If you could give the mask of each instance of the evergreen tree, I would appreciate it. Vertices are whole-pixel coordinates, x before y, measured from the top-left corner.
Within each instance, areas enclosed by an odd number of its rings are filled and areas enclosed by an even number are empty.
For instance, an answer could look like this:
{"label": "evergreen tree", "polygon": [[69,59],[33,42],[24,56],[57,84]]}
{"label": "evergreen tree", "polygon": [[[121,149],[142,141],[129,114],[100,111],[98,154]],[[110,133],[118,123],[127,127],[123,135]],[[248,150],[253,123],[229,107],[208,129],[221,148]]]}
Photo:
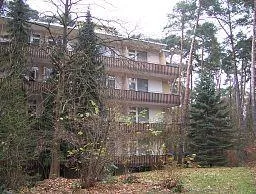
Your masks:
{"label": "evergreen tree", "polygon": [[84,187],[89,187],[95,184],[95,181],[101,176],[106,160],[106,155],[102,156],[105,152],[107,138],[109,125],[105,120],[106,116],[104,113],[104,104],[103,99],[105,80],[104,70],[103,65],[100,59],[99,46],[99,41],[94,31],[94,24],[90,13],[88,10],[85,23],[79,31],[78,38],[78,42],[75,49],[75,53],[72,61],[70,65],[71,70],[67,76],[67,83],[66,85],[68,89],[65,93],[68,101],[69,102],[66,109],[66,115],[63,121],[66,128],[67,129],[74,132],[80,140],[78,145],[74,145],[74,151],[70,151],[70,156],[74,157],[80,162],[79,171],[81,175],[82,185]]}
{"label": "evergreen tree", "polygon": [[21,0],[15,0],[10,2],[9,3],[9,12],[8,29],[10,34],[11,40],[7,54],[8,56],[0,63],[1,67],[5,72],[5,77],[0,84],[0,142],[2,142],[0,146],[0,160],[5,161],[5,165],[1,165],[0,171],[1,177],[0,181],[7,186],[15,189],[25,183],[26,174],[24,172],[24,168],[28,160],[31,160],[34,153],[35,140],[33,141],[36,137],[30,129],[30,125],[31,119],[28,113],[28,108],[26,92],[21,88],[22,80],[22,75],[26,69],[27,61],[27,52],[29,28],[27,24],[29,18],[27,14],[28,6]]}
{"label": "evergreen tree", "polygon": [[200,80],[197,84],[195,90],[195,97],[192,102],[191,106],[190,115],[190,128],[188,132],[188,136],[190,139],[190,146],[192,150],[197,156],[197,160],[200,165],[207,166],[221,166],[226,164],[226,156],[225,151],[232,146],[231,139],[231,126],[229,116],[229,112],[225,103],[221,100],[220,95],[216,94],[215,86],[212,75],[203,71],[200,75]]}
{"label": "evergreen tree", "polygon": [[101,95],[104,84],[103,83],[105,79],[103,65],[100,59],[99,47],[98,38],[94,31],[94,27],[95,25],[92,21],[91,15],[89,10],[86,16],[86,21],[82,27],[79,31],[78,38],[78,44],[76,45],[75,52],[76,54],[73,56],[74,60],[71,64],[71,73],[68,75],[69,79],[74,79],[70,85],[69,89],[70,88],[73,90],[71,94],[79,97],[79,112],[84,114],[84,111],[90,112],[94,112],[94,105],[92,105],[92,100],[97,106],[102,108],[103,104],[102,99],[102,95]]}
{"label": "evergreen tree", "polygon": [[26,53],[26,49],[28,45],[29,37],[29,27],[28,22],[30,18],[29,9],[30,11],[29,5],[25,4],[23,0],[13,0],[15,1],[10,1],[8,5],[9,12],[7,14],[8,18],[9,16],[10,18],[7,25],[8,27],[8,32],[11,38],[11,44],[10,53],[11,57],[15,58],[14,62],[11,65],[11,74],[14,73],[18,76],[23,72],[26,67],[26,58],[27,60]]}

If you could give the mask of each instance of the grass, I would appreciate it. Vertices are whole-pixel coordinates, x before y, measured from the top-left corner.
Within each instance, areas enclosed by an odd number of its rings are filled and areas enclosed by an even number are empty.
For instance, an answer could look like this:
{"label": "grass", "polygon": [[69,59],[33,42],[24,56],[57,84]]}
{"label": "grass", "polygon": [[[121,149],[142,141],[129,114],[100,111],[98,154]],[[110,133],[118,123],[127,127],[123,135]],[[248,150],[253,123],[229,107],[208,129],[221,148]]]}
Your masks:
{"label": "grass", "polygon": [[237,167],[235,168],[195,168],[175,169],[173,168],[160,171],[156,171],[140,173],[137,174],[143,182],[160,182],[172,177],[177,178],[181,180],[184,187],[187,192],[185,193],[226,193],[251,194],[256,193],[256,189],[253,175],[248,168],[242,167]]}
{"label": "grass", "polygon": [[181,177],[185,187],[188,191],[196,193],[238,193],[245,194],[256,193],[256,190],[254,182],[254,178],[248,168],[238,167],[236,168],[208,168],[190,169],[186,169],[182,170],[182,174]]}
{"label": "grass", "polygon": [[[137,194],[171,193],[175,191],[182,191],[185,193],[199,194],[208,193],[213,194],[217,193],[238,194],[256,194],[255,180],[256,174],[256,167],[249,169],[244,167],[228,168],[182,168],[168,167],[164,170],[160,170],[148,172],[128,174],[126,175],[111,177],[110,182],[104,182],[96,184],[96,186],[86,190],[81,189],[74,192],[79,193],[132,193]],[[73,193],[74,191],[72,184],[77,183],[77,180],[60,178],[55,180],[47,179],[28,191],[24,190],[24,193]],[[173,183],[177,184],[173,188]]]}

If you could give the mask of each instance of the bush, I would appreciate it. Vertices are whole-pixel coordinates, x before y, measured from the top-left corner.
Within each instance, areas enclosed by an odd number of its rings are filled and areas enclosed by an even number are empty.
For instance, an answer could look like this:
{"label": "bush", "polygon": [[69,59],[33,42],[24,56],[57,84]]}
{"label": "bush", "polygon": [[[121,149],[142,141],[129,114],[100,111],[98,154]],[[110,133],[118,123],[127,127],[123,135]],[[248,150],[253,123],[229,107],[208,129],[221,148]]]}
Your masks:
{"label": "bush", "polygon": [[123,183],[127,184],[126,183],[130,184],[135,183],[140,183],[139,179],[140,178],[134,175],[127,175],[129,176],[126,175],[124,176],[122,176],[121,179],[122,183]]}
{"label": "bush", "polygon": [[183,192],[184,187],[182,182],[180,180],[174,179],[168,179],[164,181],[161,185],[162,187],[171,190],[169,191],[178,192],[180,193]]}
{"label": "bush", "polygon": [[73,191],[77,191],[77,190],[81,189],[81,183],[77,181],[76,181],[71,184],[71,188]]}

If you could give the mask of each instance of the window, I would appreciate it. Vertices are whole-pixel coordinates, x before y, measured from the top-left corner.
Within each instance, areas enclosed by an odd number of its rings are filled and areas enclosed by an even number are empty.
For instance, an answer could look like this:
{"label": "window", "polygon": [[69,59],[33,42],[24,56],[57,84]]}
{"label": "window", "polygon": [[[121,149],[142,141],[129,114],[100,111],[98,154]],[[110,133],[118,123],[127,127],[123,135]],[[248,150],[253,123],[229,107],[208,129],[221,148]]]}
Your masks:
{"label": "window", "polygon": [[129,58],[133,60],[145,62],[147,62],[147,52],[143,51],[129,50],[128,53],[128,58]]}
{"label": "window", "polygon": [[32,34],[31,41],[32,44],[39,45],[40,43],[40,34]]}
{"label": "window", "polygon": [[128,155],[138,155],[138,141],[134,140],[130,140],[128,143]]}
{"label": "window", "polygon": [[110,57],[117,57],[118,55],[117,56],[117,51],[113,48],[105,46],[101,46],[100,48],[100,52],[103,56]]}
{"label": "window", "polygon": [[56,44],[55,43],[54,39],[50,38],[48,38],[48,44],[52,46]]}
{"label": "window", "polygon": [[46,80],[50,78],[53,72],[53,69],[51,68],[44,67],[44,80]]}
{"label": "window", "polygon": [[139,51],[137,53],[137,61],[146,62],[147,62],[147,52],[143,52]]}
{"label": "window", "polygon": [[30,80],[34,80],[38,79],[39,74],[38,70],[39,72],[39,68],[37,67],[31,67],[31,69],[29,71],[28,79]]}
{"label": "window", "polygon": [[135,92],[136,88],[136,79],[134,78],[129,78],[129,90],[134,90]]}
{"label": "window", "polygon": [[106,82],[108,88],[115,89],[115,77],[113,76],[108,76],[107,80],[107,84]]}
{"label": "window", "polygon": [[135,60],[136,60],[136,51],[134,50],[129,50],[128,54],[128,58]]}
{"label": "window", "polygon": [[148,81],[147,79],[133,78],[129,78],[129,90],[140,91],[142,91],[147,92],[148,90]]}
{"label": "window", "polygon": [[6,34],[5,35],[1,35],[0,37],[0,41],[1,43],[5,42],[9,42],[10,40],[10,35]]}
{"label": "window", "polygon": [[56,39],[56,44],[58,45],[62,45],[63,44],[63,40],[62,36],[58,36]]}
{"label": "window", "polygon": [[142,91],[147,92],[148,90],[148,80],[147,79],[143,79],[137,78],[137,91]]}
{"label": "window", "polygon": [[148,123],[149,121],[149,109],[144,107],[138,107],[138,122],[141,123]]}
{"label": "window", "polygon": [[136,123],[136,122],[143,123],[148,123],[149,121],[149,109],[145,107],[130,107],[129,110],[129,118],[131,122]]}
{"label": "window", "polygon": [[129,110],[129,116],[130,122],[135,123],[137,122],[137,111],[136,107],[130,107]]}

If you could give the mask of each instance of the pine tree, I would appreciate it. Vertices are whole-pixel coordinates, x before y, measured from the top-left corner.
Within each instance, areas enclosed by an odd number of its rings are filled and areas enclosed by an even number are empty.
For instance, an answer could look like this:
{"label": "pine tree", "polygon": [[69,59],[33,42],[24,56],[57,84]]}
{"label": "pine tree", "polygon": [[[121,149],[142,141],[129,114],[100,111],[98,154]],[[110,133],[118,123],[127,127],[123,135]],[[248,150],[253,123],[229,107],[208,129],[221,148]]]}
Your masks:
{"label": "pine tree", "polygon": [[231,140],[232,138],[232,131],[230,122],[229,113],[227,106],[221,99],[219,94],[216,93],[215,85],[211,74],[204,72],[200,73],[200,80],[197,84],[195,90],[195,97],[192,102],[191,106],[190,115],[190,128],[188,134],[189,139],[190,137],[190,147],[193,152],[197,155],[197,160],[200,165],[205,166],[222,166],[227,163],[225,151],[232,146]]}

